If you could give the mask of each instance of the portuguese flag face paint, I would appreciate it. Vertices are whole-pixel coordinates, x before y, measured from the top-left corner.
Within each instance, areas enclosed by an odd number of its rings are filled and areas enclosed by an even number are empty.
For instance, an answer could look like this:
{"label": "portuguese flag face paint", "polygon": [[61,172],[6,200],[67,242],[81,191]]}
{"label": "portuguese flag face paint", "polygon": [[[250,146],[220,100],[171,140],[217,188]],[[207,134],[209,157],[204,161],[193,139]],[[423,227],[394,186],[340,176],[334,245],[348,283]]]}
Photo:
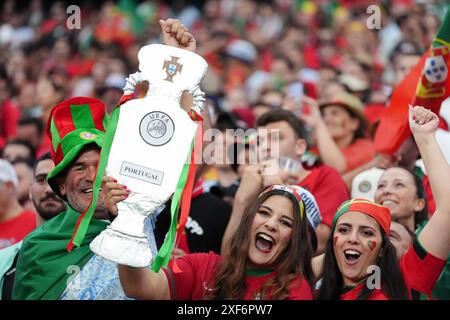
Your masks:
{"label": "portuguese flag face paint", "polygon": [[334,236],[333,241],[333,243],[335,246],[338,240],[338,236]]}
{"label": "portuguese flag face paint", "polygon": [[372,251],[376,248],[377,244],[378,243],[374,240],[368,240],[367,244],[371,251]]}

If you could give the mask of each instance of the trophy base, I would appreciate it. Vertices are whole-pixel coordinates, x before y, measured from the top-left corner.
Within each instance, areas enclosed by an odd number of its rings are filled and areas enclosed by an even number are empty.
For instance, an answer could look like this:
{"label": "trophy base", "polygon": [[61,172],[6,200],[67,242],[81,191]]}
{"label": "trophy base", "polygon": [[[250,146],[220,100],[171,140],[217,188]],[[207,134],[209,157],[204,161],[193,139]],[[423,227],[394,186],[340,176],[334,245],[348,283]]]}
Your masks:
{"label": "trophy base", "polygon": [[123,265],[127,265],[133,267],[146,267],[151,265],[153,257],[146,237],[134,237],[117,231],[109,227],[102,232],[91,242],[90,247],[91,251],[100,256],[110,261]]}

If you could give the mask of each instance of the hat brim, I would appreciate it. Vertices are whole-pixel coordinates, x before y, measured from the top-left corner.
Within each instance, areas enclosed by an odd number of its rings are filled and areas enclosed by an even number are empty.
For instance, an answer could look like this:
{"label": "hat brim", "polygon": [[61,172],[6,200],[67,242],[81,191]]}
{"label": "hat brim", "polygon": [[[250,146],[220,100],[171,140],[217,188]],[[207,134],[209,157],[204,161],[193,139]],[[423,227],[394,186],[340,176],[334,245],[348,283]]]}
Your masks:
{"label": "hat brim", "polygon": [[343,102],[337,101],[334,102],[333,101],[329,102],[323,103],[319,105],[319,108],[322,109],[328,106],[339,106],[344,108],[349,111],[357,117],[362,123],[362,124],[367,125],[368,121],[365,115],[362,110],[357,109]]}
{"label": "hat brim", "polygon": [[55,193],[62,199],[67,200],[67,198],[60,193],[59,186],[56,179],[61,172],[70,165],[72,161],[76,159],[82,149],[86,146],[94,143],[101,148],[102,147],[103,137],[98,137],[95,139],[90,141],[86,141],[85,143],[78,144],[71,149],[64,157],[62,161],[57,165],[56,165],[54,169],[48,173],[47,177],[47,181],[50,186]]}
{"label": "hat brim", "polygon": [[113,90],[117,91],[117,92],[122,94],[123,92],[123,88],[121,88],[114,86],[102,86],[97,89],[97,93],[100,95],[106,94],[105,93],[109,90]]}

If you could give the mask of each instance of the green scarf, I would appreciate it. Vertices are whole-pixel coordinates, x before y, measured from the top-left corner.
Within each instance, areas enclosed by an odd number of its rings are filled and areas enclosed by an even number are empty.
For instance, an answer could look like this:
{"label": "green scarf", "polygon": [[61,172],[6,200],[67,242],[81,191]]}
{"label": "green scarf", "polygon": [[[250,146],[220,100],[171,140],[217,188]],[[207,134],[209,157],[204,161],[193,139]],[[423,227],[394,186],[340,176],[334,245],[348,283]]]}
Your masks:
{"label": "green scarf", "polygon": [[93,255],[89,247],[90,242],[102,231],[106,228],[108,222],[92,219],[84,239],[80,246],[69,253],[66,249],[67,244],[71,237],[78,218],[81,215],[72,208],[68,206],[65,212],[63,212],[38,228],[26,237],[20,251],[15,274],[15,283],[12,296],[13,300],[56,300],[63,292],[66,288],[67,284],[74,275],[74,270],[81,270],[83,267]]}

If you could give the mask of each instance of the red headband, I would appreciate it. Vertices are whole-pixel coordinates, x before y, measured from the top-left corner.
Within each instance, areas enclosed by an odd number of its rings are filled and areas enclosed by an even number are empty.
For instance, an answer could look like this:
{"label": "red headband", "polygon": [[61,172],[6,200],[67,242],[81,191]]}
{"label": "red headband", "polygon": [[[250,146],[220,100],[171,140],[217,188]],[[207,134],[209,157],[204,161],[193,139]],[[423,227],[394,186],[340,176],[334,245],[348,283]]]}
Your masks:
{"label": "red headband", "polygon": [[353,199],[345,202],[339,207],[333,219],[332,223],[333,229],[339,217],[345,213],[351,211],[356,211],[368,215],[376,220],[387,235],[389,235],[391,222],[391,216],[390,211],[388,208],[365,199]]}

